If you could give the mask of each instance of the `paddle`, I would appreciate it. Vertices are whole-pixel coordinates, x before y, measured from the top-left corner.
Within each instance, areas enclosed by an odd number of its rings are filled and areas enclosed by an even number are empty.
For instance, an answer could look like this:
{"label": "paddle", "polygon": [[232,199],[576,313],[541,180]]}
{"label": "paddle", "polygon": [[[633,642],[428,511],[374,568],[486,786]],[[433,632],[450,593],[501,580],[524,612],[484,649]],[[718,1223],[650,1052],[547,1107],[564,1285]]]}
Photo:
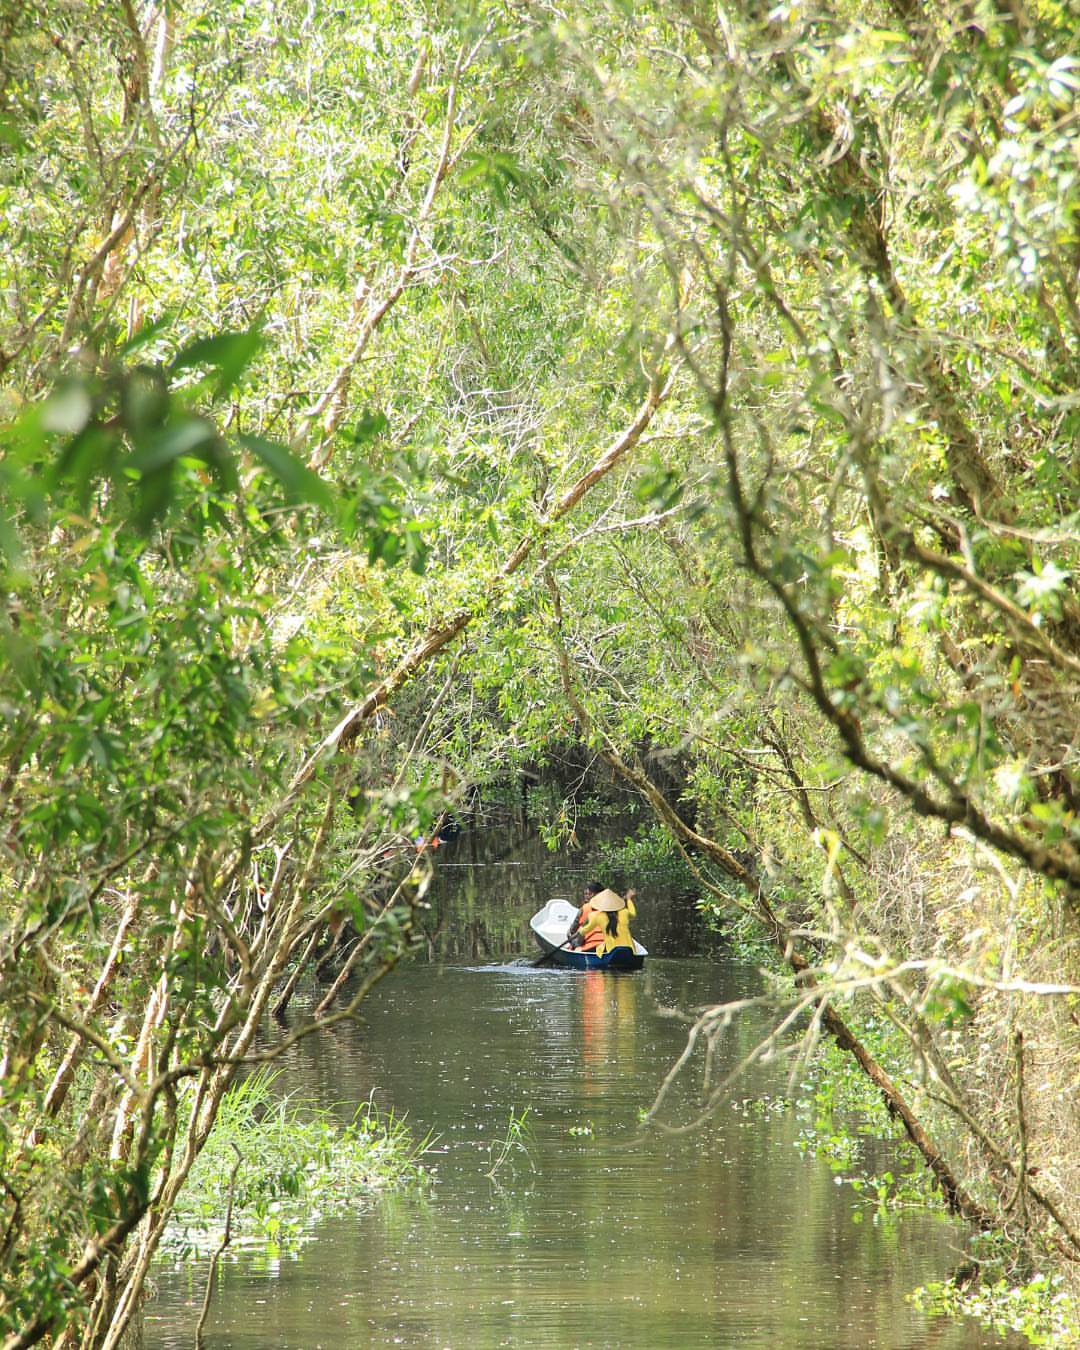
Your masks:
{"label": "paddle", "polygon": [[556,952],[566,947],[571,940],[569,937],[556,947],[544,953],[530,964],[534,968],[538,967],[548,961],[554,956]]}

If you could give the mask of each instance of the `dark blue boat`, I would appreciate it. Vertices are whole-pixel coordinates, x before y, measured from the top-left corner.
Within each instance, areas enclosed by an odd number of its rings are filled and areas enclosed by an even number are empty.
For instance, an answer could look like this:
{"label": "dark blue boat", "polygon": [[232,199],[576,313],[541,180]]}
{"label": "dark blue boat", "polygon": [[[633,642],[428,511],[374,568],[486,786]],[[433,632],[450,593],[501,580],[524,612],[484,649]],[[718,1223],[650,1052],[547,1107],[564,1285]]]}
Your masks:
{"label": "dark blue boat", "polygon": [[635,941],[633,954],[627,948],[617,948],[609,954],[598,954],[581,950],[572,950],[564,946],[570,926],[578,911],[576,906],[561,897],[551,900],[530,919],[530,926],[536,939],[543,951],[550,956],[550,963],[581,970],[633,971],[642,969],[647,950]]}

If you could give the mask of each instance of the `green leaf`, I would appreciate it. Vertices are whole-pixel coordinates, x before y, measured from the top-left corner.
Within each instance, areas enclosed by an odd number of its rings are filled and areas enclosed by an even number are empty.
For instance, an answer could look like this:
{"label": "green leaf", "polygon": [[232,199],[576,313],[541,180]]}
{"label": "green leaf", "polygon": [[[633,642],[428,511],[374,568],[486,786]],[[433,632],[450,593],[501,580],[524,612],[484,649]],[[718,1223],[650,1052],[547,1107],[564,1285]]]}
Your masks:
{"label": "green leaf", "polygon": [[16,151],[22,151],[28,144],[15,119],[7,115],[0,115],[0,144],[6,145]]}
{"label": "green leaf", "polygon": [[130,355],[147,345],[160,335],[167,330],[173,319],[172,314],[167,312],[157,319],[144,325],[118,349],[118,356],[123,357]]}
{"label": "green leaf", "polygon": [[68,378],[61,381],[45,400],[41,408],[40,425],[44,431],[67,435],[75,435],[85,427],[93,413],[93,402],[86,382],[78,378]]}
{"label": "green leaf", "polygon": [[374,439],[386,431],[389,425],[389,419],[384,412],[376,410],[366,410],[356,422],[350,427],[347,434],[354,443],[361,444]]}
{"label": "green leaf", "polygon": [[284,445],[257,436],[243,435],[240,439],[241,444],[266,466],[283,487],[290,501],[299,504],[313,504],[329,511],[334,510],[335,500],[330,488],[324,480],[304,465]]}
{"label": "green leaf", "polygon": [[68,441],[48,478],[50,490],[54,491],[65,482],[71,483],[79,509],[84,511],[88,504],[93,483],[99,477],[110,470],[120,446],[117,436],[94,422]]}
{"label": "green leaf", "polygon": [[173,360],[170,369],[172,373],[199,366],[208,366],[218,372],[214,397],[220,397],[234,386],[265,344],[261,333],[256,327],[248,330],[234,333],[226,333],[196,340],[183,349]]}
{"label": "green leaf", "polygon": [[181,456],[192,455],[205,459],[210,445],[218,439],[217,429],[209,419],[198,416],[184,416],[171,420],[163,431],[150,437],[128,458],[124,467],[138,471],[142,475],[149,475],[173,463]]}

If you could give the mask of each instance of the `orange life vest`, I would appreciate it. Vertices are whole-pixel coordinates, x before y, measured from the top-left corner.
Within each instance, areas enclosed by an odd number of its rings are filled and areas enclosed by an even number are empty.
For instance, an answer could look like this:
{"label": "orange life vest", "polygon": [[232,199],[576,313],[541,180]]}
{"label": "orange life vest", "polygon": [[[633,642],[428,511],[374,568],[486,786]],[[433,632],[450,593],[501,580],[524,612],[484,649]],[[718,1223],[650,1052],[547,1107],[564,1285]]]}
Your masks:
{"label": "orange life vest", "polygon": [[592,906],[587,900],[580,911],[579,934],[585,937],[581,950],[591,951],[604,945],[605,934],[597,930],[583,935],[582,931],[589,920],[597,911],[593,910]]}

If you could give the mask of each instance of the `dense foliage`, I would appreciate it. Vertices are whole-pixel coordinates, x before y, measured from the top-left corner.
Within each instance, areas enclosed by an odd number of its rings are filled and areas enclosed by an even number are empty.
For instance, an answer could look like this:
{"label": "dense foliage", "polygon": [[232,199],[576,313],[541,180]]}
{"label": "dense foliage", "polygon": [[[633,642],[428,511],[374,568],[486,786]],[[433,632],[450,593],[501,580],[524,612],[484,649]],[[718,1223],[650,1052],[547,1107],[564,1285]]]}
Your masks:
{"label": "dense foliage", "polygon": [[[589,0],[566,14],[537,0],[353,5],[51,1],[0,9],[0,564],[4,573],[2,699],[0,1258],[6,1344],[117,1345],[137,1311],[149,1262],[264,1015],[335,942],[358,979],[328,992],[314,1021],[347,1014],[408,947],[430,863],[410,842],[474,786],[577,741],[648,798],[717,904],[751,914],[795,963],[800,997],[848,1051],[839,1011],[866,1000],[899,1026],[912,1133],[956,1207],[1069,1270],[1080,1253],[1076,1106],[1080,845],[1077,764],[1080,296],[1080,70],[1068,7],[1052,0],[761,5]],[[550,839],[572,842],[573,803],[551,813]]]}

